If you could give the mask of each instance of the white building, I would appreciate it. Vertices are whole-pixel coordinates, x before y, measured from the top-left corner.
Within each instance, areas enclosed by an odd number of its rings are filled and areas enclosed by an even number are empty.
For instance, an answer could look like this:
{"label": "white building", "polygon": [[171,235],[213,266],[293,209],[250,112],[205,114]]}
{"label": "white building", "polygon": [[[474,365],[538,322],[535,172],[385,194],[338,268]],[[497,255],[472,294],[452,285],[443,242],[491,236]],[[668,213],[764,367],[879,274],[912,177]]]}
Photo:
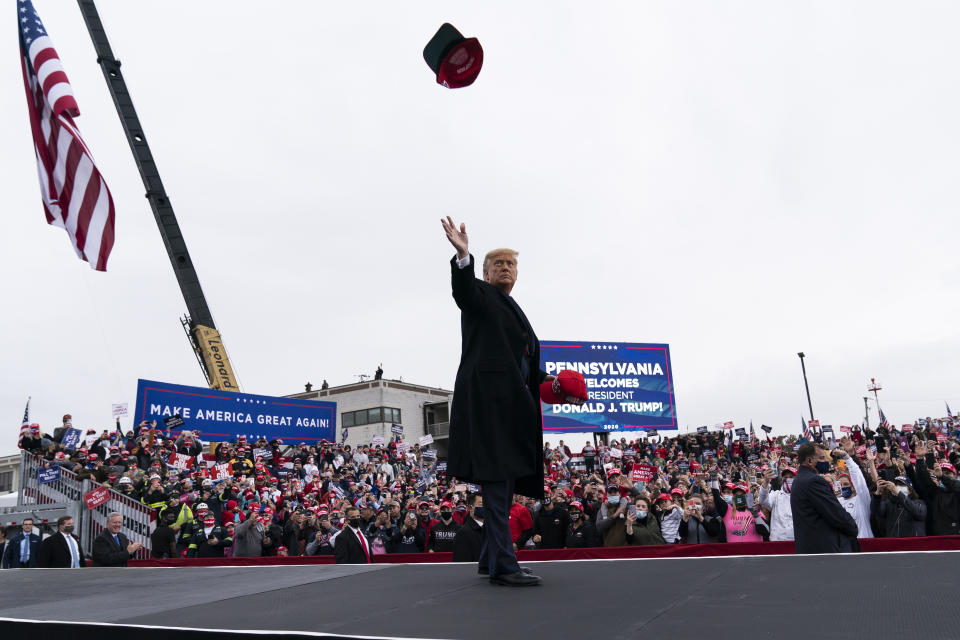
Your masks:
{"label": "white building", "polygon": [[21,456],[19,452],[17,454],[0,457],[0,495],[16,492],[19,490]]}
{"label": "white building", "polygon": [[290,394],[286,397],[337,402],[337,419],[336,440],[341,442],[343,430],[347,431],[346,443],[355,446],[369,444],[374,436],[379,435],[387,442],[392,438],[391,425],[396,424],[403,426],[402,440],[413,444],[422,436],[429,434],[433,436],[440,457],[445,457],[449,432],[449,408],[453,391],[392,380],[380,379]]}

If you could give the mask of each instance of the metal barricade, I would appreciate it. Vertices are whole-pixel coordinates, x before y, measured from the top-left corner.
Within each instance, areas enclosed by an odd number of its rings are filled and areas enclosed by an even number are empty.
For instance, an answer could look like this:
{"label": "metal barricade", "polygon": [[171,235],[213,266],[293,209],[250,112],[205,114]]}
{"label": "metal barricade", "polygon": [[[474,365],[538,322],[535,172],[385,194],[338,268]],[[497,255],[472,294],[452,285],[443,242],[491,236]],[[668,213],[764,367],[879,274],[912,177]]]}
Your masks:
{"label": "metal barricade", "polygon": [[18,497],[18,506],[82,501],[84,492],[83,483],[74,473],[65,468],[61,468],[60,479],[53,482],[39,484],[37,471],[45,467],[45,460],[27,452],[23,451],[21,455],[21,488]]}

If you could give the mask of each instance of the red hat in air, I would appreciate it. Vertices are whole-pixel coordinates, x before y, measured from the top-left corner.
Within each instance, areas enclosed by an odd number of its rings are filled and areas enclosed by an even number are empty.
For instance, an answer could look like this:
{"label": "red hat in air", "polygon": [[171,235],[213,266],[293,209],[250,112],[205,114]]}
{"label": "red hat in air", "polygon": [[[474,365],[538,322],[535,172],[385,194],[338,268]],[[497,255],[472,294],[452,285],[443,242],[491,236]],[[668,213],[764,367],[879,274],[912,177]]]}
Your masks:
{"label": "red hat in air", "polygon": [[483,61],[483,50],[477,38],[466,38],[454,27],[448,23],[444,23],[423,49],[424,60],[436,75],[437,83],[449,88],[459,88],[468,86],[474,82],[481,69]]}
{"label": "red hat in air", "polygon": [[548,404],[567,404],[582,405],[589,399],[583,375],[575,371],[566,369],[560,372],[553,381],[545,381],[540,386],[540,394],[542,401]]}

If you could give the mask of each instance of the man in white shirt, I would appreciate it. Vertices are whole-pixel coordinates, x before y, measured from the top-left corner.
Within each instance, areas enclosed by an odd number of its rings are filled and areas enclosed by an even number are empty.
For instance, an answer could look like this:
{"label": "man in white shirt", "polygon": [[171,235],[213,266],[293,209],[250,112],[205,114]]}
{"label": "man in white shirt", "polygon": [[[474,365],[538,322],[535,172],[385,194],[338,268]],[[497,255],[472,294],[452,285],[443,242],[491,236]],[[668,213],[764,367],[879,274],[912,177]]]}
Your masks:
{"label": "man in white shirt", "polygon": [[38,567],[45,568],[83,568],[86,561],[78,539],[73,533],[74,527],[74,520],[72,516],[66,515],[57,519],[57,533],[48,537],[40,544],[37,561]]}

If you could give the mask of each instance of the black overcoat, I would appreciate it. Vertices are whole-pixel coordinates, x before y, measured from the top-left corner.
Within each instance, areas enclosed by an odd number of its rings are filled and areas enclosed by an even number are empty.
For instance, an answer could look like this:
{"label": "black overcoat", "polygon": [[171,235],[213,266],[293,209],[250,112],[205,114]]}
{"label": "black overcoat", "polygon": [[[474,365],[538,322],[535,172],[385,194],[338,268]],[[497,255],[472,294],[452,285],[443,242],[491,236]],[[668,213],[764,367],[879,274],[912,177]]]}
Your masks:
{"label": "black overcoat", "polygon": [[[460,269],[455,258],[451,260],[453,297],[461,311],[462,353],[455,383],[450,422],[449,448],[447,473],[461,480],[481,484],[486,481],[516,480],[515,493],[542,498],[544,482],[543,478],[542,423],[539,386],[547,374],[539,369],[540,346],[532,327],[520,308],[498,289],[474,276],[475,260],[471,254],[469,266]],[[526,380],[521,372],[521,360],[530,349],[530,372]]]}
{"label": "black overcoat", "polygon": [[858,526],[855,520],[839,503],[830,485],[822,476],[802,465],[791,487],[791,508],[793,516],[795,544],[795,550],[797,554],[850,552],[855,550],[854,543],[858,534]]}

